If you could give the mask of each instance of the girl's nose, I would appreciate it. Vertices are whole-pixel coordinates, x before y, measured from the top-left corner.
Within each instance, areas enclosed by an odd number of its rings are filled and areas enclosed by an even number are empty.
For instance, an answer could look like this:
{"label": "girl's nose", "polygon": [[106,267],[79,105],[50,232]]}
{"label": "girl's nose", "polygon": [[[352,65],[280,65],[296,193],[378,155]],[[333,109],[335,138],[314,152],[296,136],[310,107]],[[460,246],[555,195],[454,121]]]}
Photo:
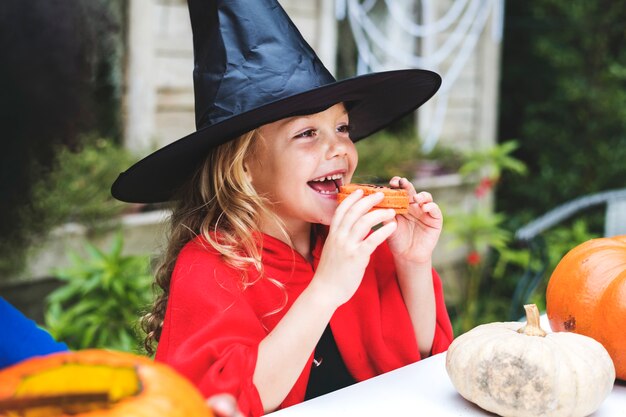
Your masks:
{"label": "girl's nose", "polygon": [[347,142],[351,140],[345,137],[339,136],[334,130],[331,134],[327,135],[328,148],[327,153],[328,158],[339,157],[345,156],[348,152],[348,144]]}

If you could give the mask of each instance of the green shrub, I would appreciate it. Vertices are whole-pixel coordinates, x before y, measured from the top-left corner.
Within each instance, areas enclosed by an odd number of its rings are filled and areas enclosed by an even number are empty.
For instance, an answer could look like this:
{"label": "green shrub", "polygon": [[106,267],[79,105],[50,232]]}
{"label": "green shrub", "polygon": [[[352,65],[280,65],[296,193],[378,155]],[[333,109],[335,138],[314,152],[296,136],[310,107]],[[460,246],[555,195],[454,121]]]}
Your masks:
{"label": "green shrub", "polygon": [[13,230],[10,235],[5,235],[0,241],[0,277],[9,276],[20,271],[24,266],[26,250],[41,241],[51,229],[68,221],[79,222],[91,228],[113,218],[129,205],[114,200],[110,193],[110,188],[117,175],[128,167],[134,159],[129,152],[106,139],[87,140],[86,145],[76,152],[63,147],[56,154],[57,159],[51,171],[37,173],[38,181],[32,186],[32,197],[29,205],[20,207],[20,221],[17,225],[20,230]]}
{"label": "green shrub", "polygon": [[36,185],[33,205],[40,211],[44,210],[48,213],[50,225],[54,226],[70,221],[92,226],[101,221],[110,219],[129,206],[114,199],[110,193],[110,188],[113,182],[121,172],[131,165],[133,158],[126,150],[105,139],[98,139],[85,146],[78,152],[73,152],[67,149],[61,150],[58,155],[57,167],[48,178]]}
{"label": "green shrub", "polygon": [[377,183],[385,183],[392,177],[397,175],[412,180],[416,175],[416,170],[420,163],[426,160],[436,160],[441,172],[452,172],[458,170],[462,161],[462,155],[456,151],[439,146],[426,155],[422,150],[420,140],[412,133],[394,133],[387,131],[382,131],[365,140],[356,143],[359,156],[359,161],[355,177],[355,182]]}
{"label": "green shrub", "polygon": [[152,298],[151,284],[152,278],[149,272],[149,256],[122,256],[123,240],[122,235],[118,233],[108,253],[103,252],[91,244],[86,244],[87,258],[74,253],[69,254],[74,265],[65,269],[55,271],[55,275],[65,283],[49,295],[45,318],[46,326],[55,339],[66,342],[71,349],[104,348],[133,352],[141,352],[139,337],[138,319]]}
{"label": "green shrub", "polygon": [[594,192],[623,187],[626,173],[626,82],[626,34],[623,23],[626,18],[626,8],[622,2],[600,2],[581,0],[534,0],[507,3],[503,50],[502,80],[499,137],[518,137],[521,146],[515,155],[526,164],[533,175],[522,179],[506,174],[503,178],[504,186],[499,188],[497,203],[500,209],[515,217],[524,216],[527,221],[570,199]]}

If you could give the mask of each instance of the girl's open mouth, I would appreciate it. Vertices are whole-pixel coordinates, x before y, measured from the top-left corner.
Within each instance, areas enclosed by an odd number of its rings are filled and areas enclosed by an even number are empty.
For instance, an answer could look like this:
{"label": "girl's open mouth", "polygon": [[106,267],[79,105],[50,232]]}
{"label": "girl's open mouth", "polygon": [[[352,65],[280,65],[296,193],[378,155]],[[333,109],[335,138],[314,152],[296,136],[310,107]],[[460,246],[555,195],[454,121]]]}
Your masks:
{"label": "girl's open mouth", "polygon": [[321,194],[334,195],[338,193],[338,189],[343,183],[343,174],[332,174],[334,175],[329,175],[312,180],[307,183],[313,190]]}

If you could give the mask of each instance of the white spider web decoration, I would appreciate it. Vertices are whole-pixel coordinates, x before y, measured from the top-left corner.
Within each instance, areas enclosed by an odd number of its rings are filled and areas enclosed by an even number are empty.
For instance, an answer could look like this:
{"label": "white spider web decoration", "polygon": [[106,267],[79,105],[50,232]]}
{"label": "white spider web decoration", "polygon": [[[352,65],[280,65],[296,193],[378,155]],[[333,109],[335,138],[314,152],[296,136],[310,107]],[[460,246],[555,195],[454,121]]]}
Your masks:
{"label": "white spider web decoration", "polygon": [[[413,53],[402,50],[394,40],[372,20],[370,13],[378,0],[336,0],[336,16],[338,20],[348,19],[358,51],[357,73],[361,74],[388,70],[396,68],[415,68],[430,69],[442,75],[442,86],[433,99],[433,114],[428,117],[429,125],[419,127],[423,151],[430,152],[439,140],[446,115],[450,91],[474,51],[478,41],[485,28],[490,17],[492,21],[491,40],[497,43],[501,42],[504,16],[504,0],[454,0],[443,16],[435,18],[434,0],[422,0],[417,3],[418,15],[422,17],[423,23],[415,22],[405,11],[407,7],[414,5],[414,0],[383,0],[388,16],[396,27],[410,37],[421,42],[421,53]],[[434,37],[445,33],[445,40],[439,45],[435,45]],[[447,64],[444,71],[443,62]]]}

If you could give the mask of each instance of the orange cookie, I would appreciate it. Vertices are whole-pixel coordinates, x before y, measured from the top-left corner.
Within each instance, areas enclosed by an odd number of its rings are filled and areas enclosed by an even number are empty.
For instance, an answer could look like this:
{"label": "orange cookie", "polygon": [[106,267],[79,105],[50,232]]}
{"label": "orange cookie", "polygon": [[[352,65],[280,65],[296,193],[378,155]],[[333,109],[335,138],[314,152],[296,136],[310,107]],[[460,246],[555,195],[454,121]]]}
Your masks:
{"label": "orange cookie", "polygon": [[369,195],[378,192],[384,192],[384,199],[372,209],[385,208],[392,208],[399,214],[403,214],[408,213],[409,199],[407,191],[403,189],[393,189],[388,187],[366,184],[347,184],[339,187],[339,191],[337,195],[337,200],[339,204],[350,194],[358,189],[363,190],[363,195]]}

